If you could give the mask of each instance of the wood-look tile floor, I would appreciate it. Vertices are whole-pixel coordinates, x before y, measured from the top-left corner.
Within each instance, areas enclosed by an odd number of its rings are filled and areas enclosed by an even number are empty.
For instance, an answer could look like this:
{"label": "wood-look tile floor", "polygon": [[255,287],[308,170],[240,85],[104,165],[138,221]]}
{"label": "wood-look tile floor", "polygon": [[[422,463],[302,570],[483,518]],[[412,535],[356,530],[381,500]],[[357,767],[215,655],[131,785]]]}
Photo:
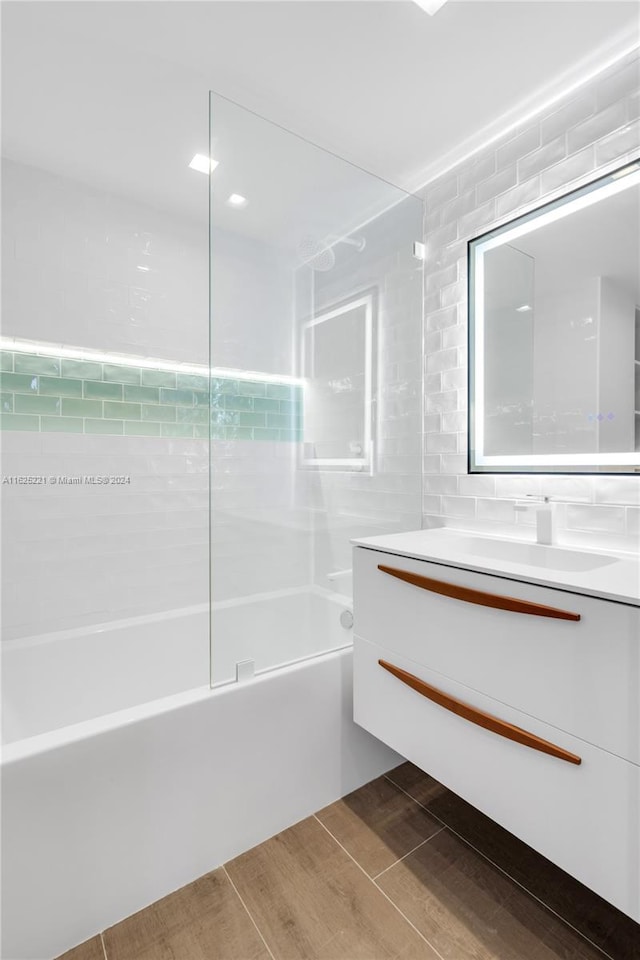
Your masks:
{"label": "wood-look tile floor", "polygon": [[60,960],[604,960],[640,960],[640,927],[414,766],[408,762],[120,923],[64,955]]}

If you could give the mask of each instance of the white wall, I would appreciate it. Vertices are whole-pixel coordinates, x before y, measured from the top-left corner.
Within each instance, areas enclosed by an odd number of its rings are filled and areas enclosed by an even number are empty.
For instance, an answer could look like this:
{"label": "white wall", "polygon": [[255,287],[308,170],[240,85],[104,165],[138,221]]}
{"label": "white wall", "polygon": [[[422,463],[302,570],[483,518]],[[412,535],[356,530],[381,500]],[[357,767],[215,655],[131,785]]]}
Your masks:
{"label": "white wall", "polygon": [[[205,441],[19,432],[2,433],[3,474],[128,474],[132,485],[121,489],[3,487],[3,638],[8,639],[202,602],[207,599],[207,445]],[[132,354],[207,362],[207,232],[202,227],[181,223],[152,210],[19,164],[3,161],[3,335]]]}
{"label": "white wall", "polygon": [[422,236],[423,207],[415,198],[408,198],[356,232],[355,237],[367,240],[363,251],[344,245],[336,245],[336,266],[330,271],[315,274],[313,285],[318,312],[365,292],[373,293],[375,306],[373,440],[374,452],[371,470],[341,470],[319,469],[299,475],[298,482],[305,501],[315,509],[314,580],[325,586],[327,573],[351,568],[350,538],[418,528],[420,524],[421,477],[421,425],[422,263],[413,257],[413,242]]}
{"label": "white wall", "polygon": [[275,248],[251,239],[219,230],[214,224],[212,235],[211,317],[211,353],[214,365],[279,374],[292,374],[292,270],[287,258]]}
{"label": "white wall", "polygon": [[3,334],[126,353],[195,362],[206,362],[208,351],[208,237],[206,224],[183,222],[144,205],[137,204],[38,169],[2,159]]}
{"label": "white wall", "polygon": [[[116,352],[206,364],[209,350],[209,237],[206,219],[208,196],[207,179],[194,171],[193,176],[202,178],[202,221],[181,220],[155,209],[4,158],[2,162],[3,335],[46,340]],[[257,241],[216,229],[214,236],[215,270],[212,284],[213,348],[215,365],[275,373],[291,372],[291,275],[276,252]]]}
{"label": "white wall", "polygon": [[[603,74],[428,185],[424,190],[427,207],[427,231],[425,433],[423,519],[426,526],[445,524],[495,530],[515,530],[514,498],[541,491],[558,496],[585,498],[589,502],[565,506],[560,517],[560,536],[567,542],[633,549],[640,540],[640,479],[633,477],[466,476],[467,410],[466,241],[572,187],[637,156],[640,149],[640,100],[639,61],[637,53]],[[528,515],[518,514],[518,524],[532,522]]]}
{"label": "white wall", "polygon": [[[208,601],[209,450],[207,440],[7,431],[2,434],[3,475],[130,475],[131,485],[107,490],[88,487],[44,488],[3,486],[3,638],[9,639],[187,606]],[[2,166],[3,216],[2,335],[140,356],[207,364],[209,343],[208,226],[176,219],[153,209],[5,159]],[[278,510],[290,506],[290,443],[214,442],[212,480],[215,506],[215,599],[303,582],[309,571],[300,565],[300,550],[285,551],[282,562],[274,561],[273,536],[267,548],[260,516],[272,532]],[[220,284],[214,301],[221,328],[214,341],[216,365],[290,373],[291,319],[282,307],[283,283],[269,281],[271,267],[259,245],[226,236],[217,244],[226,285]],[[241,577],[237,552],[240,540],[260,565],[260,575]],[[253,292],[246,292],[253,270],[261,280]]]}

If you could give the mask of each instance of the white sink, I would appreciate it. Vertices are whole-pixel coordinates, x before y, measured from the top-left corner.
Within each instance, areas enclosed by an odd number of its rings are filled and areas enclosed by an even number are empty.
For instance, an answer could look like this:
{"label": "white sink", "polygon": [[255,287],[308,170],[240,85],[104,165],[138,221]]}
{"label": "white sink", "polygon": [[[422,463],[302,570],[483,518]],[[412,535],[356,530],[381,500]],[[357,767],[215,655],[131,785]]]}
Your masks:
{"label": "white sink", "polygon": [[576,551],[559,547],[481,537],[461,537],[458,543],[464,552],[471,555],[539,567],[551,570],[580,572],[592,570],[619,562],[617,557],[588,552]]}
{"label": "white sink", "polygon": [[588,549],[541,545],[534,541],[512,539],[444,527],[358,539],[353,541],[358,546],[427,561],[553,587],[633,605],[640,606],[640,557],[639,553],[593,552]]}

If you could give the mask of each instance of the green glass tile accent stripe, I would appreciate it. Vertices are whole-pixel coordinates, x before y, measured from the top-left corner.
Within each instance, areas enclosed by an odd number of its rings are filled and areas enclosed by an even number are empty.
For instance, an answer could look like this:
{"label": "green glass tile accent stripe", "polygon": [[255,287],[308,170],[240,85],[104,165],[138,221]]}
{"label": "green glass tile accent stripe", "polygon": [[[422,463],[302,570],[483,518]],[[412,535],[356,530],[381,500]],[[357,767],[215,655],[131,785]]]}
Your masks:
{"label": "green glass tile accent stripe", "polygon": [[266,386],[266,396],[271,398],[280,399],[293,399],[294,392],[301,389],[300,388],[292,385],[267,383]]}
{"label": "green glass tile accent stripe", "polygon": [[266,426],[274,428],[291,429],[292,425],[292,419],[290,415],[278,413],[268,413],[266,420]]}
{"label": "green glass tile accent stripe", "polygon": [[194,406],[194,396],[193,391],[182,389],[167,389],[165,388],[160,390],[160,402],[171,404],[179,404],[185,406]]}
{"label": "green glass tile accent stripe", "polygon": [[124,387],[124,401],[159,403],[159,399],[160,393],[159,388],[155,387],[125,384]]}
{"label": "green glass tile accent stripe", "polygon": [[209,380],[207,376],[194,375],[190,374],[185,374],[177,373],[177,389],[187,389],[205,391],[209,391]]}
{"label": "green glass tile accent stripe", "polygon": [[210,419],[212,424],[218,427],[228,425],[237,424],[239,419],[239,412],[212,408]]}
{"label": "green glass tile accent stripe", "polygon": [[141,369],[129,366],[108,364],[103,364],[103,380],[108,381],[130,384],[141,384]]}
{"label": "green glass tile accent stripe", "polygon": [[40,420],[42,432],[60,432],[83,433],[83,419],[71,417],[58,417],[42,416]]}
{"label": "green glass tile accent stripe", "polygon": [[161,423],[124,422],[125,435],[134,436],[159,437],[161,434]]}
{"label": "green glass tile accent stripe", "polygon": [[[100,381],[95,381],[89,380],[84,382],[84,397],[91,399],[123,400],[123,385],[116,383],[107,383]],[[129,399],[125,393],[125,399]]]}
{"label": "green glass tile accent stripe", "polygon": [[254,439],[265,441],[278,441],[280,438],[279,432],[280,431],[266,428],[258,428],[254,430]]}
{"label": "green glass tile accent stripe", "polygon": [[154,437],[231,441],[262,441],[301,442],[302,387],[256,380],[247,381],[216,376],[209,382],[207,376],[95,361],[53,357],[0,349],[0,430],[82,433],[107,436]]}
{"label": "green glass tile accent stripe", "polygon": [[44,357],[28,354],[15,353],[14,358],[14,369],[16,373],[33,374],[39,374],[55,376],[60,376],[60,362],[59,358]]}
{"label": "green glass tile accent stripe", "polygon": [[225,434],[225,439],[230,440],[250,440],[254,439],[254,431],[251,427],[238,426],[236,427],[232,427],[227,430]]}
{"label": "green glass tile accent stripe", "polygon": [[90,434],[115,435],[122,435],[124,432],[124,422],[117,420],[94,419],[88,418],[84,422],[84,432]]}
{"label": "green glass tile accent stripe", "polygon": [[31,414],[59,414],[61,402],[59,398],[50,396],[27,395],[16,394],[14,400],[14,408],[16,413]]}
{"label": "green glass tile accent stripe", "polygon": [[162,387],[175,388],[176,384],[176,372],[147,369],[143,369],[141,375],[142,385]]}
{"label": "green glass tile accent stripe", "polygon": [[240,395],[243,395],[255,397],[266,397],[266,389],[267,385],[265,383],[261,383],[249,381],[238,381],[238,391]]}
{"label": "green glass tile accent stripe", "polygon": [[[194,435],[194,429],[191,424],[175,423],[161,423],[161,437],[182,438],[192,438]],[[205,430],[205,437],[206,435],[206,427]]]}
{"label": "green glass tile accent stripe", "polygon": [[176,408],[176,418],[178,422],[196,424],[207,424],[209,417],[207,408],[186,407],[177,406]]}
{"label": "green glass tile accent stripe", "polygon": [[280,410],[280,400],[268,398],[263,399],[257,397],[254,401],[254,408],[256,412],[271,413],[278,413]]}
{"label": "green glass tile accent stripe", "polygon": [[23,374],[7,373],[2,373],[0,376],[0,384],[3,390],[26,394],[38,392],[38,378]]}
{"label": "green glass tile accent stripe", "polygon": [[107,418],[128,420],[137,421],[141,421],[141,406],[139,403],[117,402],[104,401],[104,417]]}
{"label": "green glass tile accent stripe", "polygon": [[176,406],[156,404],[142,404],[141,415],[141,420],[146,421],[171,422],[176,422]]}
{"label": "green glass tile accent stripe", "polygon": [[247,396],[226,395],[224,398],[224,407],[227,409],[233,409],[241,411],[253,411],[254,407],[254,398]]}
{"label": "green glass tile accent stripe", "polygon": [[241,426],[262,427],[266,427],[266,418],[265,414],[240,412],[239,417],[239,423]]}
{"label": "green glass tile accent stripe", "polygon": [[11,413],[0,413],[0,426],[2,430],[13,430],[36,431],[40,431],[40,418],[36,416],[9,414]]}
{"label": "green glass tile accent stripe", "polygon": [[65,377],[84,380],[103,380],[103,365],[97,362],[68,359],[62,359],[62,376]]}
{"label": "green glass tile accent stripe", "polygon": [[62,399],[62,415],[74,417],[78,416],[82,417],[99,418],[103,416],[103,402],[99,400],[79,399]]}
{"label": "green glass tile accent stripe", "polygon": [[66,378],[39,377],[38,391],[40,395],[44,395],[79,398],[83,396],[83,385],[84,383],[85,396],[89,397],[94,395],[88,392],[89,388],[95,386],[92,381],[75,380]]}

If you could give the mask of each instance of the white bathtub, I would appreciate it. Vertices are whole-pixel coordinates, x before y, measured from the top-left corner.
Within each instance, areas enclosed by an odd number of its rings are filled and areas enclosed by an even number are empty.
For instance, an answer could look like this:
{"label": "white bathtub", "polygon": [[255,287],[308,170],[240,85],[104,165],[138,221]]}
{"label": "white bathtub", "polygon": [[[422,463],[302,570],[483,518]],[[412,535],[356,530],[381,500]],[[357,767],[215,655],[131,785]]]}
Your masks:
{"label": "white bathtub", "polygon": [[213,650],[210,658],[208,604],[2,643],[2,743],[8,744],[197,688],[236,680],[236,662],[253,660],[256,674],[351,644],[351,632],[340,624],[340,612],[351,607],[351,598],[317,587],[283,590],[215,603],[212,612]]}
{"label": "white bathtub", "polygon": [[3,960],[48,960],[401,762],[397,756],[352,723],[350,637],[338,618],[349,599],[314,588],[221,603],[213,610],[213,677],[224,682],[234,676],[236,660],[255,660],[256,678],[208,687],[208,609],[202,607],[8,644],[3,655],[6,721],[2,766]]}

